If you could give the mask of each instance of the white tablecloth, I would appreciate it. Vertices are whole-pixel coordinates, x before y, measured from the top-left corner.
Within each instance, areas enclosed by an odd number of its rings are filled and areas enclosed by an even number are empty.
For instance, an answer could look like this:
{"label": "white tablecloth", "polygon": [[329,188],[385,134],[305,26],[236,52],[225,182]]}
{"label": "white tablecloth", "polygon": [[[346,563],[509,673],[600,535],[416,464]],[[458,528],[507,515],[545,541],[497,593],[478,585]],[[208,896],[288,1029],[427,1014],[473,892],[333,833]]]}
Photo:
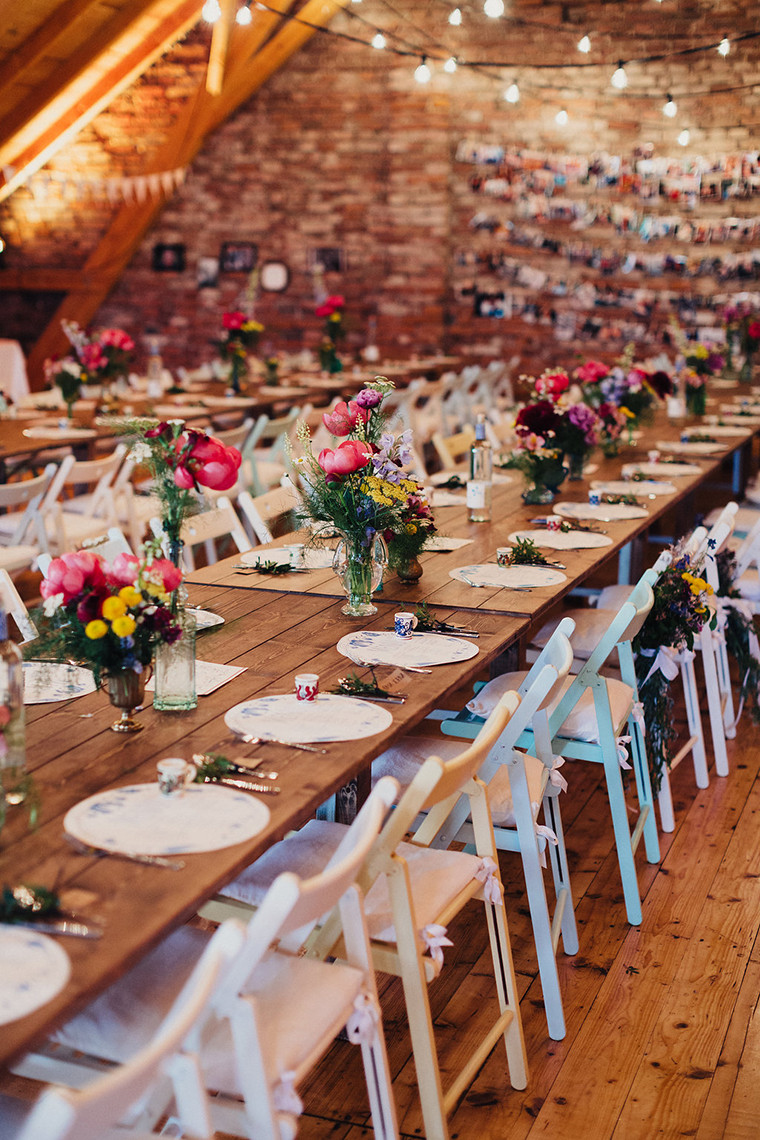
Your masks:
{"label": "white tablecloth", "polygon": [[0,339],[0,390],[15,403],[29,394],[29,386],[26,368],[26,361],[20,345],[16,340]]}

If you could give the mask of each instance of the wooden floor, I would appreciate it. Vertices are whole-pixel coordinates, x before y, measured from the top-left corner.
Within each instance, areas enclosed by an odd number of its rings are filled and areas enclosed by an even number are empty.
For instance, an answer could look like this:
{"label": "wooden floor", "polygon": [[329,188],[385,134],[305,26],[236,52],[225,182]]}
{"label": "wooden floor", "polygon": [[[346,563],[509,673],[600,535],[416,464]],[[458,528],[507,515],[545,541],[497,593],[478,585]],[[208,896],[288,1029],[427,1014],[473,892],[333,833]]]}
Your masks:
{"label": "wooden floor", "polygon": [[[643,925],[634,929],[626,922],[605,794],[595,766],[576,761],[564,767],[571,786],[562,803],[579,929],[580,951],[575,958],[559,955],[568,1033],[563,1042],[552,1042],[547,1033],[518,855],[502,854],[502,872],[508,887],[508,911],[530,1067],[529,1085],[522,1094],[509,1088],[503,1049],[496,1048],[451,1120],[451,1140],[632,1140],[687,1136],[702,1140],[758,1140],[760,1131],[760,732],[745,712],[736,741],[729,742],[730,778],[714,777],[706,791],[696,789],[689,759],[672,775],[677,829],[662,839],[662,862],[653,866],[638,857],[643,904]],[[446,952],[444,971],[430,989],[443,1070],[458,1063],[495,1001],[483,924],[476,910],[448,931],[456,946]],[[302,1094],[306,1107],[299,1140],[356,1140],[371,1136],[358,1051],[338,1041]],[[401,1131],[405,1137],[423,1137],[399,982],[381,975],[383,1009]]]}

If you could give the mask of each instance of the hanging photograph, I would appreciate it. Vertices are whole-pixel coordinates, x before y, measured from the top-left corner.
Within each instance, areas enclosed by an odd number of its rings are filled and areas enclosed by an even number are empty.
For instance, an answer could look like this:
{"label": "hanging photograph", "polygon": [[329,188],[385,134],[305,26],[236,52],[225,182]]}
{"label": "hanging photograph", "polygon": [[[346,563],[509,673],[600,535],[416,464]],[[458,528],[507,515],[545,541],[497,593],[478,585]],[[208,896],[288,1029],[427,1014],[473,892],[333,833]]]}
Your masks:
{"label": "hanging photograph", "polygon": [[199,289],[208,288],[213,288],[218,286],[219,272],[219,259],[215,257],[199,257],[197,267],[197,284]]}
{"label": "hanging photograph", "polygon": [[246,242],[226,242],[221,244],[219,263],[220,273],[249,273],[256,267],[258,256],[258,248],[255,244]]}
{"label": "hanging photograph", "polygon": [[310,257],[312,267],[319,264],[325,273],[336,273],[344,271],[346,267],[346,262],[345,251],[336,247],[323,247],[312,251]]}
{"label": "hanging photograph", "polygon": [[155,272],[183,272],[186,264],[186,248],[184,244],[174,244],[160,243],[153,246],[152,257],[152,267]]}

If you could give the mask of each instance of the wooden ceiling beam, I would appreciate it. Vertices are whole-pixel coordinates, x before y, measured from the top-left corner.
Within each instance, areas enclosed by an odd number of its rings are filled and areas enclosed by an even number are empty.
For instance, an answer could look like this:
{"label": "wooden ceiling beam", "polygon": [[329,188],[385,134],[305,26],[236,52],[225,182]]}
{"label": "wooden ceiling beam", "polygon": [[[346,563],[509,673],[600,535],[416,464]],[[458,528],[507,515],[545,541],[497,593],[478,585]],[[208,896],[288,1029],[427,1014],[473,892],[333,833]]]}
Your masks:
{"label": "wooden ceiling beam", "polygon": [[0,65],[0,90],[12,81],[17,82],[48,53],[59,38],[70,26],[77,19],[92,6],[94,0],[68,0],[68,2],[57,6],[53,17],[49,18],[30,36],[16,47],[11,54]]}
{"label": "wooden ceiling beam", "polygon": [[[139,45],[120,57],[116,64],[93,74],[93,80],[87,91],[82,88],[82,63],[77,68],[78,81],[59,93],[49,106],[35,112],[29,120],[0,146],[0,168],[5,168],[5,180],[0,186],[0,202],[22,185],[116,97],[141,75],[198,21],[199,9],[198,0],[176,0],[164,18],[149,33],[142,37]],[[101,52],[106,59],[116,56],[114,50],[118,45],[118,38]],[[138,21],[146,19],[151,13],[145,11]],[[156,0],[143,0],[145,5]]]}
{"label": "wooden ceiling beam", "polygon": [[214,26],[206,78],[206,89],[210,95],[217,95],[221,93],[232,26],[235,20],[237,0],[221,0],[221,15]]}
{"label": "wooden ceiling beam", "polygon": [[[236,50],[230,53],[226,81],[222,95],[212,98],[201,85],[194,99],[190,99],[156,158],[153,171],[188,164],[199,151],[209,133],[224,122],[237,107],[253,95],[316,31],[307,24],[323,26],[352,0],[309,0],[297,13],[304,22],[286,21],[254,56],[250,58],[251,45],[263,42],[281,17],[269,11],[257,10],[254,22],[247,28],[235,28]],[[33,381],[42,376],[44,360],[66,348],[60,321],[67,319],[88,325],[124,270],[164,203],[160,200],[148,199],[141,203],[133,202],[120,208],[98,246],[84,265],[84,274],[96,283],[89,290],[66,296],[32,350],[28,362],[28,370]],[[269,0],[269,6],[284,14],[292,6],[293,0]]]}

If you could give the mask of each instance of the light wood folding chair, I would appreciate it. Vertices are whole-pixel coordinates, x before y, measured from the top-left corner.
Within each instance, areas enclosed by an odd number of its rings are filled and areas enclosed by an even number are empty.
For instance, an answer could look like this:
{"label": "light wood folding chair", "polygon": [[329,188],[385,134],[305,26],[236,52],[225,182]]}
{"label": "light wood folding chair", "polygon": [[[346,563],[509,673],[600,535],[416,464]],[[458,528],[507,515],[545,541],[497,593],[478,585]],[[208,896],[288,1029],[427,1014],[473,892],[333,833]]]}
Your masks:
{"label": "light wood folding chair", "polygon": [[8,571],[22,570],[30,567],[40,553],[48,550],[48,537],[42,508],[51,485],[56,475],[56,466],[50,463],[39,476],[0,485],[0,509],[7,513],[0,515],[0,567]]}
{"label": "light wood folding chair", "polygon": [[284,485],[253,498],[248,491],[240,491],[236,501],[245,522],[255,540],[261,543],[273,542],[273,535],[270,527],[276,520],[284,518],[298,509],[301,501],[299,493],[293,484],[288,480]]}
{"label": "light wood folding chair", "polygon": [[444,470],[455,470],[469,454],[472,445],[475,439],[474,427],[467,423],[461,431],[451,436],[445,437],[440,433],[436,432],[431,438]]}
{"label": "light wood folding chair", "polygon": [[12,616],[21,635],[21,643],[24,644],[35,639],[38,635],[38,631],[27,610],[26,606],[8,573],[5,569],[0,569],[0,599],[6,613]]}
{"label": "light wood folding chair", "polygon": [[[194,548],[204,543],[207,564],[211,565],[218,560],[216,541],[220,539],[230,539],[238,552],[246,552],[252,549],[252,545],[230,500],[224,496],[220,496],[213,507],[190,516],[183,523],[180,534],[183,545],[182,557],[186,571],[195,570],[195,561]],[[162,537],[164,533],[161,518],[151,519],[151,528],[156,537]]]}

